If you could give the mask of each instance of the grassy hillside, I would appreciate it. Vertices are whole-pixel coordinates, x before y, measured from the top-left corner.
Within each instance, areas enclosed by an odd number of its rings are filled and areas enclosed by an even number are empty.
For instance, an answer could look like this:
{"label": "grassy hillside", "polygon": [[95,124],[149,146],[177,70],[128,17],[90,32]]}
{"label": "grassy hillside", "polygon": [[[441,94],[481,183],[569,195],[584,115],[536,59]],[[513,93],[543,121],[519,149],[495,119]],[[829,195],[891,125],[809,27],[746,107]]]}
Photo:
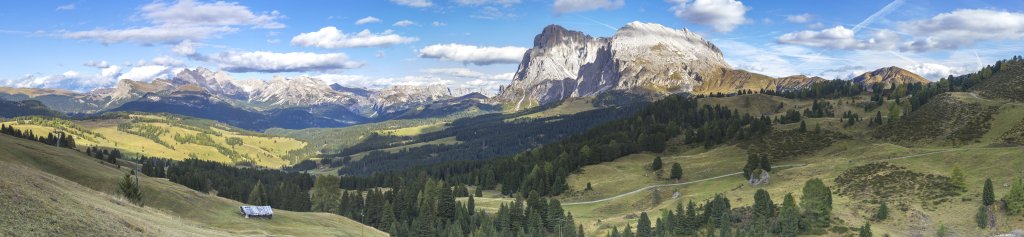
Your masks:
{"label": "grassy hillside", "polygon": [[[664,211],[673,210],[677,203],[691,201],[701,203],[719,193],[729,198],[734,208],[752,205],[754,193],[759,188],[766,189],[778,205],[786,193],[792,193],[799,200],[804,182],[812,178],[820,178],[834,190],[834,227],[826,236],[843,236],[852,234],[875,213],[880,199],[889,203],[890,220],[870,223],[875,235],[910,236],[932,236],[944,225],[955,236],[977,236],[1011,232],[1024,226],[1024,216],[1007,216],[1004,211],[996,214],[998,228],[984,231],[975,226],[973,216],[980,202],[982,182],[987,178],[993,178],[997,199],[1007,193],[1011,182],[1022,174],[1024,150],[1012,145],[1021,134],[1024,104],[1010,101],[989,99],[966,92],[955,92],[935,98],[932,102],[894,123],[876,128],[868,126],[867,119],[879,111],[888,121],[891,101],[869,110],[863,108],[870,98],[863,96],[820,100],[833,104],[836,116],[804,119],[809,131],[805,133],[796,132],[799,123],[775,125],[775,131],[759,139],[706,149],[700,147],[680,145],[672,139],[665,152],[632,154],[608,162],[587,166],[567,179],[570,191],[559,196],[564,206],[590,235],[603,236],[613,227],[621,228],[627,224],[635,225],[640,212],[646,212],[654,218]],[[731,97],[702,99],[701,103],[726,106],[746,112],[774,117],[783,115],[787,110],[803,111],[811,106],[812,101],[764,95],[744,95]],[[752,187],[738,174],[750,153],[765,154],[773,158],[775,167],[770,184]],[[950,192],[948,180],[955,166],[966,173],[966,192]],[[477,207],[496,210],[497,205],[513,200],[493,194],[477,200]],[[906,143],[899,139],[877,139],[876,133],[896,134],[926,138]],[[838,115],[848,111],[857,114],[865,120],[845,127]],[[667,180],[668,169],[674,162],[683,166],[683,180]],[[984,116],[984,126],[975,126],[968,122],[956,122],[959,116],[971,117]],[[666,167],[660,172],[650,170],[651,161],[660,155]],[[971,134],[970,138],[956,143],[949,142],[950,134]],[[931,127],[940,128],[941,135],[925,135]],[[812,132],[814,127],[822,127],[822,134]],[[585,190],[588,182],[594,190]],[[935,108],[948,108],[939,113]]]}
{"label": "grassy hillside", "polygon": [[126,171],[112,167],[76,151],[56,148],[39,143],[0,135],[0,164],[0,187],[0,203],[13,208],[0,213],[0,222],[13,229],[4,228],[5,233],[38,233],[42,235],[126,235],[130,236],[147,235],[278,235],[314,236],[386,236],[382,232],[366,227],[346,218],[327,213],[303,213],[275,210],[275,217],[271,220],[246,219],[238,215],[238,206],[244,204],[210,194],[200,193],[163,179],[142,177],[141,182],[146,208],[138,208],[114,196],[116,184]]}
{"label": "grassy hillside", "polygon": [[141,154],[172,159],[184,159],[194,155],[201,159],[229,163],[246,163],[275,168],[288,165],[306,157],[283,158],[288,153],[305,147],[306,143],[295,139],[250,132],[212,121],[171,115],[135,114],[119,114],[91,120],[68,120],[38,117],[21,118],[1,123],[14,126],[23,130],[31,130],[36,134],[45,134],[59,129],[75,136],[79,149],[94,146],[119,149],[127,153]]}

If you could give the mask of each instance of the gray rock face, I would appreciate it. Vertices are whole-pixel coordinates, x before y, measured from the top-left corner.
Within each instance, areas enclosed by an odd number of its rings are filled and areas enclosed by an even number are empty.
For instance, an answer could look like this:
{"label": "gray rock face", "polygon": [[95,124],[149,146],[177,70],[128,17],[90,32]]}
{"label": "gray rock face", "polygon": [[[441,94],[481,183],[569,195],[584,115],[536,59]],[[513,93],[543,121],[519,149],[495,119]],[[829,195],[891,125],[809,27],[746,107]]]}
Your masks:
{"label": "gray rock face", "polygon": [[678,30],[651,23],[631,22],[619,30],[611,38],[595,38],[577,31],[570,31],[556,25],[547,26],[535,39],[533,48],[527,51],[510,85],[504,88],[495,100],[510,106],[517,110],[562,100],[566,98],[591,96],[610,90],[632,91],[639,90],[664,94],[688,92],[701,84],[701,74],[714,72],[723,68],[729,68],[718,48],[698,35],[685,29]]}

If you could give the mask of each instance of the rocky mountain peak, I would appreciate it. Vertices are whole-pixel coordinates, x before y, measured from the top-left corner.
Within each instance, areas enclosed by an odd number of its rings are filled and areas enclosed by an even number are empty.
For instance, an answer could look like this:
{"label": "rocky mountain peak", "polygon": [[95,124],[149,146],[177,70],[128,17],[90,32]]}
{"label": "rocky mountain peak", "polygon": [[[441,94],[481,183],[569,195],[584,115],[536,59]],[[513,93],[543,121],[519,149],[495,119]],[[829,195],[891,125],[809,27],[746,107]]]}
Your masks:
{"label": "rocky mountain peak", "polygon": [[930,82],[930,81],[914,73],[895,66],[889,66],[891,67],[886,67],[862,74],[852,79],[855,82],[864,85],[869,85],[877,83],[883,83],[888,87],[894,84],[906,84],[921,83],[926,84]]}
{"label": "rocky mountain peak", "polygon": [[718,48],[699,35],[684,29],[675,29],[652,23],[632,22],[617,31],[612,38],[595,38],[577,31],[568,30],[556,25],[547,26],[535,38],[534,47],[527,51],[511,83],[494,99],[498,102],[512,104],[514,109],[521,109],[562,100],[567,98],[591,96],[610,90],[645,93],[664,94],[689,92],[700,86],[704,77],[713,74],[720,74],[721,69],[729,68]]}
{"label": "rocky mountain peak", "polygon": [[587,35],[582,32],[569,30],[564,28],[561,26],[552,24],[544,28],[541,33],[534,37],[534,48],[549,48],[558,45],[585,42],[593,40],[593,37]]}

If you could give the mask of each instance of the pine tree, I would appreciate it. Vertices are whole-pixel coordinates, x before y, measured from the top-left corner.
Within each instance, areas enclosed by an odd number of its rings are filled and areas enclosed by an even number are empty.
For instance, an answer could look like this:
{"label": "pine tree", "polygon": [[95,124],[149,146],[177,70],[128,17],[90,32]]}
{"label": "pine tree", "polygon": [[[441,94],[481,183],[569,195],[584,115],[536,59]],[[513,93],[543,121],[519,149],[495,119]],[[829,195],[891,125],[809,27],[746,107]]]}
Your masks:
{"label": "pine tree", "polygon": [[860,228],[859,237],[871,237],[873,236],[870,228],[870,222],[867,222]]}
{"label": "pine tree", "polygon": [[762,189],[758,189],[754,196],[754,202],[753,209],[755,220],[766,223],[770,220],[775,217],[775,205],[772,201],[768,192]]}
{"label": "pine tree", "polygon": [[622,232],[622,237],[635,237],[635,236],[632,231],[632,227],[627,223],[627,224]]}
{"label": "pine tree", "polygon": [[1004,201],[1007,209],[1007,213],[1011,215],[1018,215],[1024,213],[1024,179],[1018,179],[1011,188],[1009,192],[1003,197],[1003,201]]}
{"label": "pine tree", "polygon": [[801,121],[799,129],[799,132],[804,133],[802,132],[807,132],[807,127],[805,121]]}
{"label": "pine tree", "polygon": [[800,205],[804,210],[805,223],[811,227],[825,227],[829,226],[832,208],[831,191],[819,178],[813,178],[815,179],[808,180],[803,188],[803,196]]}
{"label": "pine tree", "polygon": [[[395,215],[393,207],[390,202],[385,202],[383,208],[380,210],[381,214],[381,219],[379,224],[378,229],[385,229],[389,230],[396,227],[397,219]],[[390,233],[394,235],[398,233],[396,233]]]}
{"label": "pine tree", "polygon": [[266,205],[267,203],[266,195],[262,185],[258,180],[250,192],[248,198],[248,204],[257,205]]}
{"label": "pine tree", "polygon": [[982,205],[980,205],[977,211],[975,218],[976,223],[978,227],[983,229],[987,227],[988,227],[988,210],[986,206]]}
{"label": "pine tree", "polygon": [[651,227],[651,222],[646,212],[641,212],[640,218],[637,224],[636,237],[654,237],[653,234]]}
{"label": "pine tree", "polygon": [[995,203],[995,196],[992,182],[990,178],[986,179],[986,180],[984,185],[982,198],[983,200],[983,205],[988,206],[989,206]]}
{"label": "pine tree", "polygon": [[965,177],[960,168],[958,166],[953,168],[955,169],[952,171],[951,178],[951,182],[956,186],[962,190],[966,189]]}
{"label": "pine tree", "polygon": [[471,214],[475,213],[475,203],[474,198],[473,196],[469,196],[467,202],[467,209],[470,215]]}
{"label": "pine tree", "polygon": [[593,189],[590,182],[587,182],[586,186],[585,191],[588,191],[593,190]]}
{"label": "pine tree", "polygon": [[338,176],[330,175],[317,175],[313,188],[310,191],[311,211],[318,212],[327,212],[332,213],[337,212],[337,205],[340,192],[339,188],[340,179]]}
{"label": "pine tree", "polygon": [[662,169],[663,164],[662,160],[660,156],[657,156],[653,161],[651,165],[652,170],[657,171]]}
{"label": "pine tree", "polygon": [[874,217],[874,219],[879,221],[886,220],[888,217],[888,210],[886,202],[883,201],[880,206],[877,212]]}
{"label": "pine tree", "polygon": [[118,192],[127,199],[131,202],[139,206],[143,206],[143,200],[141,189],[135,179],[129,174],[125,174],[118,186]]}
{"label": "pine tree", "polygon": [[680,164],[678,163],[673,163],[673,165],[671,171],[670,178],[674,180],[681,180],[682,174],[682,169]]}
{"label": "pine tree", "polygon": [[583,229],[583,225],[581,224],[579,224],[577,229],[577,233],[576,237],[585,237],[585,233]]}
{"label": "pine tree", "polygon": [[779,236],[788,237],[795,237],[799,232],[799,224],[800,218],[799,207],[796,206],[796,202],[792,195],[793,194],[787,194],[784,198],[777,220],[776,232]]}
{"label": "pine tree", "polygon": [[475,196],[478,197],[482,197],[483,195],[483,191],[482,193],[483,188],[479,186],[475,188]]}

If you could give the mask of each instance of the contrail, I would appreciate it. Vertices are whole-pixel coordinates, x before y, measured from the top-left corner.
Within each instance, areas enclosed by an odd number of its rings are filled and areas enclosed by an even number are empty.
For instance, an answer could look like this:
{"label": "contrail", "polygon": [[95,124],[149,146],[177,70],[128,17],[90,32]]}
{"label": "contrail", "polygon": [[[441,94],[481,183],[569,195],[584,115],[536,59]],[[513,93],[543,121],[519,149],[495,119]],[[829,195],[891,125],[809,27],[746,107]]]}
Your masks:
{"label": "contrail", "polygon": [[617,31],[618,29],[612,26],[595,20],[581,15],[578,16],[580,17],[595,23],[606,27],[614,31]]}
{"label": "contrail", "polygon": [[864,20],[853,27],[852,31],[855,33],[871,24],[878,18],[888,14],[894,10],[902,4],[904,0],[895,0],[870,16]]}

